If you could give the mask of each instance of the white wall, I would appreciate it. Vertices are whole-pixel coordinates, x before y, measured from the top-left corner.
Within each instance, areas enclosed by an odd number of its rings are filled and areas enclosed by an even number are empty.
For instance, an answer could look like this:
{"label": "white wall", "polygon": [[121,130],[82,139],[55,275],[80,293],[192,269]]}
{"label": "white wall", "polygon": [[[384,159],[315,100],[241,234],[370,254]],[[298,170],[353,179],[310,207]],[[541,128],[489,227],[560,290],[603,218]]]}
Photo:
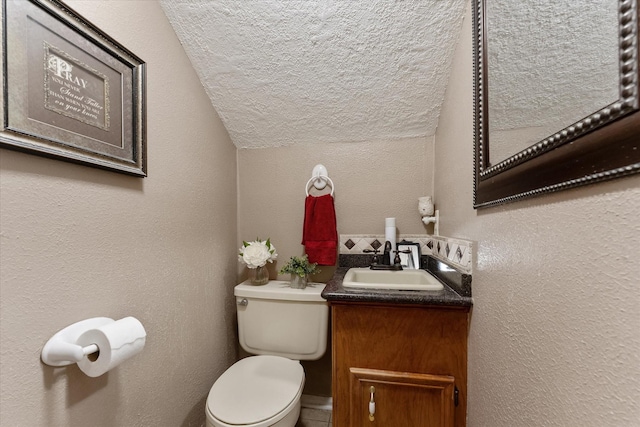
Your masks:
{"label": "white wall", "polygon": [[476,211],[472,207],[473,135],[471,14],[467,12],[436,137],[435,201],[441,213],[441,234],[477,241],[477,268],[473,276],[474,305],[469,342],[468,427],[590,426],[636,427],[640,418],[640,265],[637,255],[640,244],[640,175],[572,190],[499,207]]}
{"label": "white wall", "polygon": [[[5,426],[193,426],[204,423],[204,400],[213,382],[236,358],[236,346],[232,289],[236,282],[236,152],[158,3],[149,1],[67,1],[71,6],[147,62],[148,116],[148,178],[141,179],[0,148],[0,425]],[[89,317],[106,316],[118,319],[130,315],[140,319],[148,331],[147,343],[143,352],[100,378],[88,378],[75,366],[55,369],[40,363],[40,351],[46,340],[64,326]]]}

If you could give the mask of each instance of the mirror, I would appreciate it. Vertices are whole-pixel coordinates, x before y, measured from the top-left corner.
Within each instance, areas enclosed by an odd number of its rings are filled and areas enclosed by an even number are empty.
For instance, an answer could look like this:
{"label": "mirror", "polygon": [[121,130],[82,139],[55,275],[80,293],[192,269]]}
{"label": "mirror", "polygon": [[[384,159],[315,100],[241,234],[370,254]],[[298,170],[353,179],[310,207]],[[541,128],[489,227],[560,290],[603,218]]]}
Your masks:
{"label": "mirror", "polygon": [[515,7],[507,0],[473,0],[474,28],[474,101],[475,177],[474,188],[474,208],[485,207],[640,172],[640,112],[638,91],[638,15],[637,0],[600,1],[552,0],[529,1],[526,7]]}
{"label": "mirror", "polygon": [[532,1],[524,8],[514,8],[512,0],[490,0],[487,4],[486,48],[488,57],[487,69],[489,85],[487,89],[489,130],[491,138],[489,164],[497,164],[600,109],[618,100],[618,66],[617,5],[615,1],[591,2],[591,7],[584,7],[583,2],[574,0]]}

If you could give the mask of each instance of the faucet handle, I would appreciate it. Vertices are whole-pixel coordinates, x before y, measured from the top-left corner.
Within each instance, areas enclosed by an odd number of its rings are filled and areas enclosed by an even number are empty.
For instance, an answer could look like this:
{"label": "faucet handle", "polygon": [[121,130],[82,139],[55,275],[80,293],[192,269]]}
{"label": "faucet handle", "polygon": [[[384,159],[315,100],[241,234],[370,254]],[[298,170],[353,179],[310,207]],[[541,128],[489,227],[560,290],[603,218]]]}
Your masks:
{"label": "faucet handle", "polygon": [[394,263],[393,261],[394,266],[401,266],[401,259],[399,255],[400,252],[404,253],[404,251],[396,250],[395,249],[395,254]]}
{"label": "faucet handle", "polygon": [[374,253],[373,259],[372,261],[372,265],[380,263],[379,262],[379,258],[377,254],[379,253],[379,249],[363,249],[363,252],[366,253]]}

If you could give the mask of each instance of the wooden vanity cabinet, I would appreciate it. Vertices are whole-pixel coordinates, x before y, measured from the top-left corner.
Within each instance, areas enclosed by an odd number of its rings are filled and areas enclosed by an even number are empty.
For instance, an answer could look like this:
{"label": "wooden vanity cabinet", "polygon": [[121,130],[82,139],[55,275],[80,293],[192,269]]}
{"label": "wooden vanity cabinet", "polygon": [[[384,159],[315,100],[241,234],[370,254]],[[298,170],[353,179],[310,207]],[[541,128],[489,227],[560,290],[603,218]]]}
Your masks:
{"label": "wooden vanity cabinet", "polygon": [[[469,323],[469,307],[415,306],[332,302],[333,427],[462,427],[466,425],[467,338]],[[376,410],[372,420],[368,414],[372,392]]]}

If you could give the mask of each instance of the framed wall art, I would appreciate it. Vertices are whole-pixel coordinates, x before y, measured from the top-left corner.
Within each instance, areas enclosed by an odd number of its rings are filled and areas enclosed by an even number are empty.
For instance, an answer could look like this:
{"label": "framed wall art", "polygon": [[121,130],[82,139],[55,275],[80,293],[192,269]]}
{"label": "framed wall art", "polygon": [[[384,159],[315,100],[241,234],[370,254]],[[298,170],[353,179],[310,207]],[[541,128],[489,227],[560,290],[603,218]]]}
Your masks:
{"label": "framed wall art", "polygon": [[145,64],[138,57],[58,0],[3,0],[3,54],[2,129],[0,129],[0,146],[116,171],[142,177],[146,176],[145,130]]}
{"label": "framed wall art", "polygon": [[[397,243],[397,250],[400,251],[398,254],[400,258],[402,267],[406,269],[420,269],[420,258],[421,254],[420,248],[420,244],[404,240],[401,241]],[[410,251],[410,253],[405,253],[406,251]]]}

